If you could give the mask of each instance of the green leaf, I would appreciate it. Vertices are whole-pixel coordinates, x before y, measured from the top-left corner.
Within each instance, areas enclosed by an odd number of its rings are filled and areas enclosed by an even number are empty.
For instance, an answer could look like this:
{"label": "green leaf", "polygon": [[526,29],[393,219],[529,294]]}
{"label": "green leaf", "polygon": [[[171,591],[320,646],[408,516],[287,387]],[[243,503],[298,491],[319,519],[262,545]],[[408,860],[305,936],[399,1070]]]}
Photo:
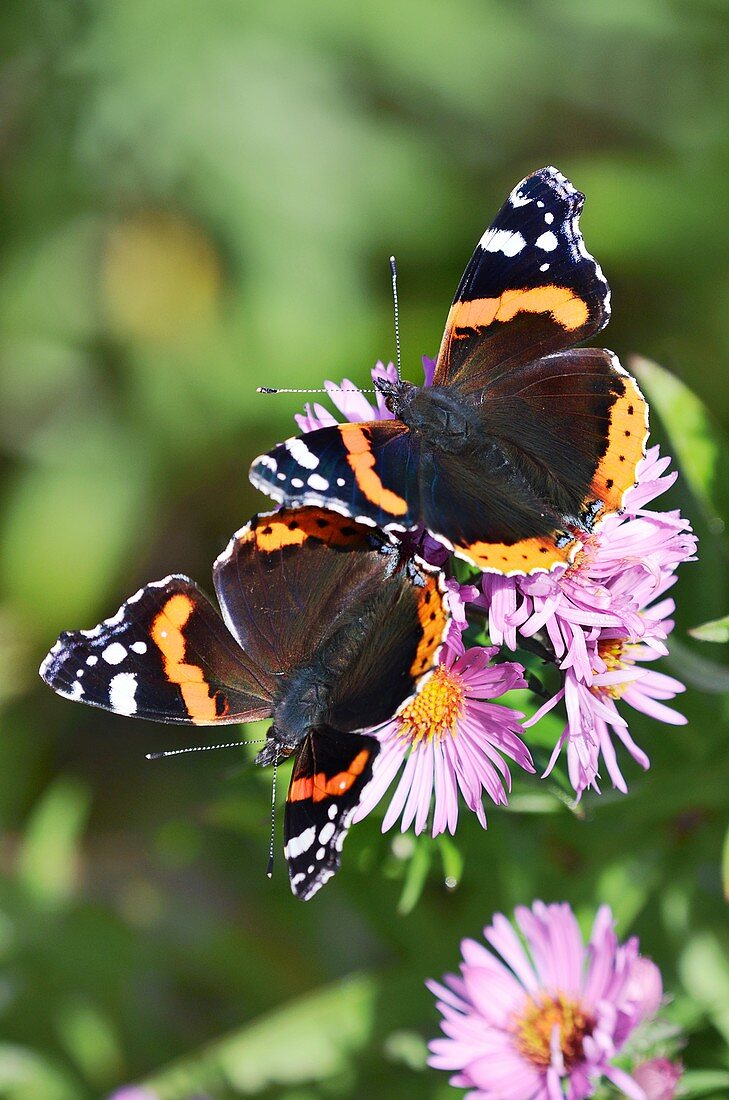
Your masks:
{"label": "green leaf", "polygon": [[694,1001],[698,1003],[725,1040],[729,1040],[729,965],[724,947],[711,932],[707,931],[698,934],[691,939],[679,959],[679,970],[684,986]]}
{"label": "green leaf", "polygon": [[722,1097],[729,1093],[729,1072],[718,1070],[686,1070],[681,1080],[677,1095],[684,1098],[708,1096]]}
{"label": "green leaf", "polygon": [[454,890],[460,882],[463,873],[464,861],[463,854],[449,834],[443,833],[437,839],[437,843],[441,857],[446,887]]}
{"label": "green leaf", "polygon": [[407,868],[402,892],[398,904],[398,913],[403,916],[412,912],[421,896],[431,866],[433,846],[428,836],[418,839]]}
{"label": "green leaf", "polygon": [[729,615],[704,623],[696,627],[689,629],[688,633],[693,637],[699,640],[720,643],[725,643],[729,641]]}
{"label": "green leaf", "polygon": [[27,825],[18,858],[19,877],[36,902],[46,907],[56,907],[65,903],[72,894],[76,877],[79,840],[86,823],[90,799],[86,788],[71,778],[60,778],[49,787],[37,804]]}
{"label": "green leaf", "polygon": [[722,857],[722,879],[725,899],[729,902],[729,830],[728,828],[724,838]]}
{"label": "green leaf", "polygon": [[84,1094],[80,1089],[79,1082],[75,1083],[58,1068],[31,1050],[8,1043],[1,1043],[0,1048],[0,1094],[4,1100],[76,1100]]}
{"label": "green leaf", "polygon": [[714,662],[694,652],[674,635],[671,639],[671,650],[665,661],[666,667],[687,684],[704,692],[712,694],[722,694],[729,691],[729,669]]}
{"label": "green leaf", "polygon": [[186,1100],[197,1092],[219,1095],[229,1088],[236,1095],[250,1095],[261,1091],[328,1079],[346,1074],[355,1053],[365,1048],[372,1034],[379,988],[376,982],[368,977],[356,975],[294,1001],[161,1071],[142,1083],[161,1100]]}
{"label": "green leaf", "polygon": [[668,435],[679,466],[692,491],[702,507],[712,531],[720,533],[724,530],[728,502],[723,488],[723,473],[729,465],[729,444],[699,398],[677,377],[656,363],[635,355],[629,363],[648,399],[652,410],[657,412]]}

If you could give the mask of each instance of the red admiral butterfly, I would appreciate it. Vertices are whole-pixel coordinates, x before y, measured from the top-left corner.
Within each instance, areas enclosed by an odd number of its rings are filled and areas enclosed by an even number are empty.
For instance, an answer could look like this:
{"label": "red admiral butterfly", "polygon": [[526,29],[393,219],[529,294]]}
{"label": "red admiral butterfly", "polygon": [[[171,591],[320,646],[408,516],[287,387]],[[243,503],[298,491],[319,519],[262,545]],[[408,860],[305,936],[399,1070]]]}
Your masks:
{"label": "red admiral butterfly", "polygon": [[189,578],[177,574],[147,585],[126,601],[116,614],[91,630],[63,633],[40,667],[41,677],[61,696],[122,714],[172,723],[207,725],[273,718],[266,744],[255,760],[262,765],[295,754],[285,813],[285,850],[294,894],[308,900],[337,870],[349,821],[372,771],[379,741],[356,732],[386,722],[424,685],[451,622],[443,573],[416,558],[408,557],[384,534],[317,507],[259,515],[235,535],[213,566],[214,584],[223,615]]}
{"label": "red admiral butterfly", "polygon": [[421,389],[406,381],[374,381],[396,419],[325,427],[289,440],[254,461],[250,477],[256,487],[288,506],[320,504],[389,530],[401,531],[421,525],[459,556],[483,570],[511,575],[543,571],[571,560],[599,519],[621,509],[625,492],[632,487],[647,438],[647,405],[635,382],[608,350],[573,347],[601,330],[609,319],[609,287],[598,265],[585,248],[577,221],[585,199],[556,168],[546,167],[529,176],[513,190],[491,227],[484,233],[464,273],[450,309],[431,387]]}

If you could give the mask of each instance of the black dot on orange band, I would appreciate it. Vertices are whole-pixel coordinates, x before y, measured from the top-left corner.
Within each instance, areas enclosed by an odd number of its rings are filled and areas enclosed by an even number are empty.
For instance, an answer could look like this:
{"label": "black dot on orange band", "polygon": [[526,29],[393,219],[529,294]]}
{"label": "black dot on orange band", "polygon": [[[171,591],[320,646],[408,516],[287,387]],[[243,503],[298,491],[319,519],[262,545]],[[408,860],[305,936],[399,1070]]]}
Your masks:
{"label": "black dot on orange band", "polygon": [[633,405],[630,405],[628,408],[627,413],[628,411],[628,415],[633,415],[634,411],[634,409]]}
{"label": "black dot on orange band", "polygon": [[620,455],[619,457],[619,461],[622,462],[626,461],[625,460],[625,456],[624,455]]}
{"label": "black dot on orange band", "polygon": [[291,531],[292,530],[298,529],[299,525],[297,521],[296,520],[292,520],[288,523],[288,527]]}
{"label": "black dot on orange band", "polygon": [[320,528],[324,528],[328,526],[328,521],[325,519],[320,517],[316,519],[316,525]]}
{"label": "black dot on orange band", "polygon": [[543,547],[540,547],[540,551],[538,551],[542,554],[546,554],[548,552],[547,548]]}
{"label": "black dot on orange band", "polygon": [[614,481],[613,479],[607,479],[606,484],[607,488],[610,489],[613,487]]}
{"label": "black dot on orange band", "polygon": [[268,535],[272,533],[272,529],[271,525],[267,525],[266,527],[262,529],[262,533],[266,535]]}
{"label": "black dot on orange band", "polygon": [[625,430],[625,433],[624,433],[626,437],[630,437],[631,433],[629,430]]}
{"label": "black dot on orange band", "polygon": [[340,528],[342,534],[346,536],[351,536],[356,534],[357,530],[354,526],[350,525],[345,525]]}

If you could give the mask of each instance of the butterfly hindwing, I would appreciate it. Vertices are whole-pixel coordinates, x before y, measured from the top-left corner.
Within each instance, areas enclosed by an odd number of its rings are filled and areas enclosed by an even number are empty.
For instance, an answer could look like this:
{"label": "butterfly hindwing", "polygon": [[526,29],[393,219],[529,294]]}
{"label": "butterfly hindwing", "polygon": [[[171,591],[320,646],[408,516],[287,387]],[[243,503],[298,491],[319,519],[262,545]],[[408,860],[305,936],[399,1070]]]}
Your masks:
{"label": "butterfly hindwing", "polygon": [[609,319],[609,287],[597,262],[588,254],[578,225],[584,197],[556,168],[546,167],[532,174],[515,187],[491,226],[484,233],[464,273],[450,309],[435,370],[434,385],[453,385],[466,394],[480,391],[492,377],[579,343],[601,331]]}
{"label": "butterfly hindwing", "polygon": [[241,650],[207,596],[189,579],[178,574],[145,586],[123,604],[116,614],[92,629],[62,633],[41,666],[40,675],[60,695],[124,715],[140,717],[169,723],[192,724],[232,723],[270,717],[274,685],[272,678],[262,673]]}
{"label": "butterfly hindwing", "polygon": [[371,737],[322,729],[310,732],[296,755],[286,802],[284,830],[285,853],[293,893],[302,900],[310,899],[339,869],[342,847],[351,819],[365,786],[370,781],[374,761],[379,749],[379,742]]}

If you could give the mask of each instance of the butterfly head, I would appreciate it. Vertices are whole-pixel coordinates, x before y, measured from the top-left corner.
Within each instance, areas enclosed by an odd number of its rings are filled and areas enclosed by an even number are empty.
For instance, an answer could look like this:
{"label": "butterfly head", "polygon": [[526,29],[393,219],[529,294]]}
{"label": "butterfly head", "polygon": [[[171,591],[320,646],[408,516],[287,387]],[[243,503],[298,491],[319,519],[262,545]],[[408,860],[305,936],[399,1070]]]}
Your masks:
{"label": "butterfly head", "polygon": [[381,393],[389,410],[394,416],[399,418],[403,410],[410,402],[419,388],[412,383],[401,379],[394,381],[385,378],[378,377],[374,379],[374,384],[379,393]]}
{"label": "butterfly head", "polygon": [[282,761],[291,755],[297,748],[302,738],[297,734],[294,739],[286,734],[285,730],[278,729],[273,723],[267,732],[265,745],[258,753],[255,758],[255,764],[261,766],[273,765],[275,761]]}

